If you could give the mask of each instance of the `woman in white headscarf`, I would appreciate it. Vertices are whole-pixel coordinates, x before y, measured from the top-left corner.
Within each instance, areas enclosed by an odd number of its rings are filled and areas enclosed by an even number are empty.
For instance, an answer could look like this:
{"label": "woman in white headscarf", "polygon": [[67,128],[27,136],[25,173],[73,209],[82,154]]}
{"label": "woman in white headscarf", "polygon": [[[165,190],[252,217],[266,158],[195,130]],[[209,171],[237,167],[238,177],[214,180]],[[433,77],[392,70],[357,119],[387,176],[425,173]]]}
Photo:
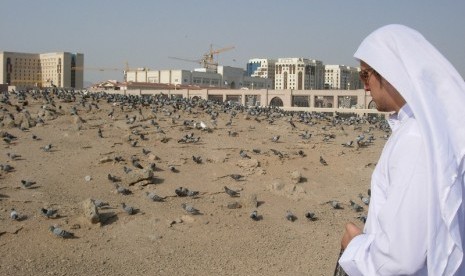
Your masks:
{"label": "woman in white headscarf", "polygon": [[348,223],[342,242],[344,252],[339,262],[348,275],[465,275],[464,249],[465,245],[465,189],[464,185],[465,125],[465,82],[451,64],[417,31],[402,25],[389,25],[376,30],[363,41],[354,55],[360,62],[362,71],[360,75],[365,84],[365,89],[370,91],[379,110],[394,112],[389,121],[393,132],[384,149],[373,174],[371,184],[372,198],[366,224],[363,232],[353,224]]}

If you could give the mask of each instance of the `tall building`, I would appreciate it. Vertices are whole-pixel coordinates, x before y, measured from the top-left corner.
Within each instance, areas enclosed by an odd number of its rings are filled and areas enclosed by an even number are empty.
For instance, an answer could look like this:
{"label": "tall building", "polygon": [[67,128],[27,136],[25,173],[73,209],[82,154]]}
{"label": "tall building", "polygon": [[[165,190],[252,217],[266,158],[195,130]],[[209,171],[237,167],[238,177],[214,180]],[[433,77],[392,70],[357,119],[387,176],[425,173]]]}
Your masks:
{"label": "tall building", "polygon": [[38,54],[32,53],[4,52],[0,52],[0,83],[20,87],[61,87],[83,89],[83,75],[84,55],[80,53],[59,52]]}
{"label": "tall building", "polygon": [[361,82],[359,78],[358,73],[360,69],[358,68],[342,65],[325,65],[324,89],[328,89],[333,90],[337,89],[342,90],[354,90],[362,88]]}
{"label": "tall building", "polygon": [[300,90],[323,89],[324,87],[324,66],[321,61],[302,58],[279,58],[275,66],[275,89],[279,90],[284,89]]}
{"label": "tall building", "polygon": [[275,75],[275,71],[276,59],[256,58],[254,59],[250,59],[247,64],[246,74],[250,77],[257,77],[270,79],[272,83],[272,89],[274,89]]}

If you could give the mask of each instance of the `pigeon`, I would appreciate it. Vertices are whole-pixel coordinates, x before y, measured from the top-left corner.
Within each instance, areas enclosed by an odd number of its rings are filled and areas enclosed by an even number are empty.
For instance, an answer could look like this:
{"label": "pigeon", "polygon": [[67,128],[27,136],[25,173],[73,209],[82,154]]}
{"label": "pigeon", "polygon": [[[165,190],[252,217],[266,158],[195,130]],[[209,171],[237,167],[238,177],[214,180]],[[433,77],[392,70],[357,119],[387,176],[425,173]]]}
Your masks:
{"label": "pigeon", "polygon": [[198,164],[201,164],[202,162],[202,160],[200,156],[196,157],[197,156],[192,156],[193,161]]}
{"label": "pigeon", "polygon": [[240,150],[240,156],[243,158],[251,159],[251,157],[247,155],[247,152],[243,150]]}
{"label": "pigeon", "polygon": [[228,188],[227,186],[224,186],[225,193],[229,195],[231,197],[235,197],[239,196],[239,192],[233,190]]}
{"label": "pigeon", "polygon": [[132,192],[128,189],[121,186],[115,183],[114,184],[114,185],[118,194],[127,195],[131,194]]}
{"label": "pigeon", "polygon": [[114,182],[118,182],[122,180],[121,179],[117,177],[110,174],[109,173],[107,177],[108,179],[109,180],[114,183]]}
{"label": "pigeon", "polygon": [[328,165],[325,159],[320,155],[320,163],[325,166],[327,166]]}
{"label": "pigeon", "polygon": [[57,218],[58,214],[57,215],[58,211],[59,210],[54,209],[50,209],[42,208],[40,210],[42,215],[48,218]]}
{"label": "pigeon", "polygon": [[331,201],[326,202],[331,204],[329,205],[331,205],[333,209],[343,209],[339,202],[335,200],[331,200]]}
{"label": "pigeon", "polygon": [[301,138],[307,140],[311,138],[312,134],[307,131],[303,132],[305,133],[299,134],[299,135]]}
{"label": "pigeon", "polygon": [[68,238],[73,238],[74,236],[74,234],[65,230],[62,229],[56,226],[50,226],[49,229],[55,236],[60,237],[65,239]]}
{"label": "pigeon", "polygon": [[21,218],[17,211],[13,208],[12,210],[11,208],[10,218],[14,220],[19,221]]}
{"label": "pigeon", "polygon": [[357,215],[359,216],[355,217],[364,223],[366,223],[367,217],[366,215]]}
{"label": "pigeon", "polygon": [[304,157],[307,155],[301,150],[299,150],[298,153],[299,156]]}
{"label": "pigeon", "polygon": [[369,205],[370,201],[370,197],[366,197],[361,194],[358,195],[361,200],[365,205]]}
{"label": "pigeon", "polygon": [[99,128],[98,131],[98,136],[99,138],[103,138],[102,130]]}
{"label": "pigeon", "polygon": [[18,160],[16,159],[21,158],[21,155],[16,154],[12,153],[7,153],[7,155],[10,159],[14,160]]}
{"label": "pigeon", "polygon": [[151,200],[155,202],[163,202],[165,198],[161,197],[157,195],[153,192],[145,192],[146,196]]}
{"label": "pigeon", "polygon": [[124,165],[123,169],[126,174],[127,174],[132,171],[132,169],[125,166]]}
{"label": "pigeon", "polygon": [[199,210],[188,204],[184,203],[182,203],[181,206],[186,212],[193,215],[197,215],[200,214]]}
{"label": "pigeon", "polygon": [[175,166],[171,165],[168,166],[168,167],[170,171],[175,173],[178,172],[179,172],[176,168]]}
{"label": "pigeon", "polygon": [[307,212],[306,211],[305,216],[308,220],[313,221],[317,219],[315,215],[315,213],[311,212]]}
{"label": "pigeon", "polygon": [[137,161],[139,160],[133,159],[132,161],[132,165],[137,168],[142,169],[143,169],[143,166]]}
{"label": "pigeon", "polygon": [[275,135],[277,136],[273,136],[271,139],[272,142],[278,142],[279,138],[280,140],[280,135]]}
{"label": "pigeon", "polygon": [[350,205],[353,210],[357,212],[359,212],[363,211],[363,207],[351,200],[349,201],[350,203]]}
{"label": "pigeon", "polygon": [[250,217],[251,219],[257,221],[261,219],[261,216],[259,216],[257,211],[255,209],[252,213],[251,211]]}
{"label": "pigeon", "polygon": [[199,195],[199,191],[194,191],[187,189],[186,188],[187,194],[187,196],[191,197],[195,197],[195,196]]}
{"label": "pigeon", "polygon": [[31,187],[35,184],[37,183],[34,181],[25,180],[21,180],[21,183],[23,187],[27,189]]}
{"label": "pigeon", "polygon": [[132,215],[136,213],[134,212],[136,212],[134,208],[130,206],[128,206],[124,203],[121,203],[121,205],[123,209],[127,214]]}
{"label": "pigeon", "polygon": [[292,222],[294,222],[297,218],[289,209],[286,213],[286,219]]}
{"label": "pigeon", "polygon": [[351,141],[353,140],[349,141],[345,143],[341,144],[345,147],[353,147],[353,141]]}
{"label": "pigeon", "polygon": [[280,151],[273,149],[269,149],[276,155],[280,157],[278,158],[283,158],[284,156]]}
{"label": "pigeon", "polygon": [[40,138],[36,135],[33,134],[32,137],[33,140],[40,140]]}
{"label": "pigeon", "polygon": [[52,144],[49,144],[43,147],[41,147],[42,150],[46,152],[50,152],[50,151],[52,148]]}
{"label": "pigeon", "polygon": [[144,155],[148,155],[151,151],[147,149],[143,148],[142,151]]}
{"label": "pigeon", "polygon": [[230,174],[229,176],[233,179],[237,181],[238,181],[242,180],[244,176],[239,174]]}
{"label": "pigeon", "polygon": [[109,206],[109,203],[107,202],[102,201],[97,199],[93,199],[92,201],[97,208],[101,208],[107,206]]}
{"label": "pigeon", "polygon": [[12,172],[14,169],[15,168],[8,164],[0,164],[0,167],[2,171],[7,172]]}
{"label": "pigeon", "polygon": [[296,128],[296,126],[292,120],[289,121],[289,122],[292,127],[292,128]]}
{"label": "pigeon", "polygon": [[176,195],[180,197],[184,197],[187,196],[187,189],[183,188],[184,187],[180,187],[176,189],[175,190]]}

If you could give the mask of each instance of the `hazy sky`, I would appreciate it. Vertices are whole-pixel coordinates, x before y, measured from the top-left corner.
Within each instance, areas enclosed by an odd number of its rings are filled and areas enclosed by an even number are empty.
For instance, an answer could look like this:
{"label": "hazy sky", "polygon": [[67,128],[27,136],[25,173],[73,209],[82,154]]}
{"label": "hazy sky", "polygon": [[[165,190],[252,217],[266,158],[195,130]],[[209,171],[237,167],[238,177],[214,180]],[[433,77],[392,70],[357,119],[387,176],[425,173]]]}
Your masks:
{"label": "hazy sky", "polygon": [[465,0],[405,0],[401,1],[351,0],[290,0],[286,1],[268,0],[124,0],[81,0],[77,1],[57,0],[28,0],[2,0],[0,20],[0,51],[9,51],[39,53],[52,52],[83,52],[86,67],[109,68],[121,68],[121,71],[110,71],[86,70],[85,81],[94,82],[110,79],[122,80],[126,61],[131,68],[144,67],[155,69],[192,69],[200,66],[196,63],[176,60],[168,57],[176,57],[194,60],[202,57],[212,44],[214,49],[232,46],[236,48],[218,55],[220,64],[245,68],[247,61],[252,58],[301,57],[320,60],[325,64],[358,65],[352,55],[364,37],[377,28],[390,23],[400,23],[418,30],[454,65],[461,75],[465,77]]}

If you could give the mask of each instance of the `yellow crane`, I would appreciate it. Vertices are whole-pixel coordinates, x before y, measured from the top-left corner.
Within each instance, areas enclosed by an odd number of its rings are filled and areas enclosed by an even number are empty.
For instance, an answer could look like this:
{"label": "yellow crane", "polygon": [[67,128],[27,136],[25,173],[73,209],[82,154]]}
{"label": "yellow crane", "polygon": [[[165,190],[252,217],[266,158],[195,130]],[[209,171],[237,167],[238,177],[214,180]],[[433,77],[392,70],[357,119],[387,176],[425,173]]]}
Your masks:
{"label": "yellow crane", "polygon": [[[175,57],[170,57],[168,58],[175,59],[185,61],[193,62],[201,64],[203,68],[217,70],[218,64],[217,56],[221,53],[227,51],[231,50],[235,48],[235,46],[231,46],[218,49],[213,49],[213,45],[211,44],[210,43],[210,48],[208,52],[204,53],[200,59],[193,60],[191,59],[187,59]],[[216,61],[215,58],[215,54],[216,56]]]}

